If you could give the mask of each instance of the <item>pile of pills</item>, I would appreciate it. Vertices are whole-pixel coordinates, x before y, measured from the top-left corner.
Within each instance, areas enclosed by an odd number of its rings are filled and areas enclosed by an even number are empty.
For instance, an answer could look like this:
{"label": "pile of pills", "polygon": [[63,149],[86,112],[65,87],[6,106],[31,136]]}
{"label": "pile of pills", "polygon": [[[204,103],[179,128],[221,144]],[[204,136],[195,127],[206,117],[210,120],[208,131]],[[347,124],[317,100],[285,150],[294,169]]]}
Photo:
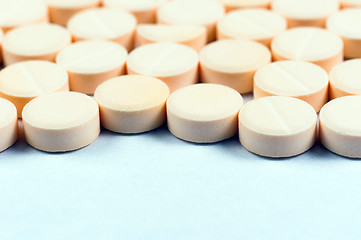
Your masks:
{"label": "pile of pills", "polygon": [[[48,152],[63,152],[76,150],[91,144],[101,132],[101,127],[120,134],[134,134],[154,130],[166,122],[171,133],[182,140],[197,143],[215,143],[239,134],[240,143],[249,151],[262,156],[278,158],[295,156],[309,150],[317,140],[333,153],[352,158],[361,158],[361,0],[67,0],[1,0],[0,5],[0,29],[1,61],[4,66],[0,72],[0,152],[6,150],[17,140],[19,132],[18,118],[23,124],[25,139],[34,148]],[[252,93],[255,99],[245,104],[242,95]]]}

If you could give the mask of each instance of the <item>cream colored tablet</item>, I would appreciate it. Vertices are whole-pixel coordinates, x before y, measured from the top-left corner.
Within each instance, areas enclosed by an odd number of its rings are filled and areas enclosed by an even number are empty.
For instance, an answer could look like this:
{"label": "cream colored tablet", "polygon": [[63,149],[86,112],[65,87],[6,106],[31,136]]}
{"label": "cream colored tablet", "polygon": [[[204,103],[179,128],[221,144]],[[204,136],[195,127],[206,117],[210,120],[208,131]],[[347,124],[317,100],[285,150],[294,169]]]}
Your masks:
{"label": "cream colored tablet", "polygon": [[169,95],[169,89],[165,83],[158,79],[152,77],[137,75],[128,75],[111,79],[103,83],[97,88],[94,96],[100,107],[101,121],[102,126],[107,129],[115,132],[124,133],[139,133],[149,131],[162,125],[166,118],[166,111],[165,107],[166,101]]}
{"label": "cream colored tablet", "polygon": [[276,12],[282,15],[287,18],[288,22],[288,27],[290,28],[304,26],[325,27],[325,22],[327,18],[334,13],[338,11],[339,7],[340,7],[339,0],[273,0],[272,5],[272,9]]}
{"label": "cream colored tablet", "polygon": [[225,5],[227,11],[230,11],[238,9],[251,8],[269,8],[272,1],[273,0],[221,0],[219,1]]}
{"label": "cream colored tablet", "polygon": [[207,41],[207,33],[206,28],[201,26],[187,25],[174,25],[152,24],[141,24],[137,26],[136,42],[140,45],[164,41],[174,42],[188,46],[192,48],[198,52],[206,45]]}
{"label": "cream colored tablet", "polygon": [[221,40],[209,44],[200,51],[200,60],[201,82],[208,83],[215,83],[225,85],[230,87],[241,93],[247,93],[253,91],[253,76],[258,69],[271,62],[271,52],[263,45],[256,42],[245,40]]}
{"label": "cream colored tablet", "polygon": [[44,95],[36,98],[27,104],[22,112],[25,137],[26,141],[32,146],[37,149],[48,152],[65,152],[79,149],[88,145],[94,141],[98,137],[100,130],[99,109],[95,100],[87,95],[75,92],[61,92]]}
{"label": "cream colored tablet", "polygon": [[268,47],[270,47],[271,41],[275,36],[285,31],[287,27],[287,23],[284,17],[271,11],[262,9],[248,9],[242,10],[233,11],[229,13],[220,20],[217,25],[217,39],[225,39],[229,38],[238,39],[245,39],[258,41]]}
{"label": "cream colored tablet", "polygon": [[0,62],[2,62],[2,45],[4,34],[2,30],[1,29],[0,27]]}
{"label": "cream colored tablet", "polygon": [[361,158],[361,124],[360,126],[361,118],[361,96],[347,96],[332,100],[323,107],[319,115],[320,123],[320,139],[322,143],[326,148],[335,153],[344,156],[354,158]]}
{"label": "cream colored tablet", "polygon": [[66,26],[69,19],[74,15],[79,12],[90,8],[94,8],[100,6],[100,0],[46,0],[47,4],[48,4],[49,8],[50,21],[54,23]]}
{"label": "cream colored tablet", "polygon": [[122,8],[127,10],[133,13],[137,19],[139,24],[140,23],[155,23],[156,21],[156,12],[159,7],[163,4],[167,2],[169,0],[103,0],[103,2],[104,6],[114,8]]}
{"label": "cream colored tablet", "polygon": [[87,41],[82,41],[72,44],[60,51],[56,58],[56,62],[67,70],[69,74],[69,80],[70,90],[80,92],[87,94],[93,94],[97,86],[104,81],[117,76],[125,74],[125,63],[127,55],[126,49],[120,45],[110,41],[94,40],[89,40]]}
{"label": "cream colored tablet", "polygon": [[343,42],[341,38],[335,34],[326,30],[320,28],[308,27],[300,27],[298,28],[290,29],[274,38],[271,45],[271,47],[274,61],[285,60],[298,60],[311,62],[322,67],[328,72],[337,64],[343,61]]}
{"label": "cream colored tablet", "polygon": [[134,48],[134,42],[135,30],[137,22],[136,18],[128,12],[121,9],[98,8],[96,9],[92,9],[86,10],[75,15],[69,20],[68,24],[68,28],[74,37],[75,41],[84,40],[110,40],[118,43],[122,45],[129,51]]}
{"label": "cream colored tablet", "polygon": [[208,42],[213,41],[216,37],[216,25],[217,21],[221,19],[225,12],[225,10],[222,4],[215,0],[173,0],[165,4],[159,9],[157,13],[157,17],[158,23],[177,24],[182,24],[199,25],[207,27],[208,38],[207,36]]}
{"label": "cream colored tablet", "polygon": [[333,68],[329,75],[330,83],[330,99],[333,99],[349,95],[361,95],[361,59],[352,59],[354,60],[349,60],[342,63]]}
{"label": "cream colored tablet", "polygon": [[69,91],[68,79],[68,75],[65,69],[60,66],[50,62],[33,60],[35,61],[30,61],[20,62],[7,67],[0,71],[0,97],[7,99],[15,105],[18,113],[18,117],[20,117],[24,106],[31,100],[37,96],[52,92],[61,91]]}
{"label": "cream colored tablet", "polygon": [[14,28],[26,25],[34,24],[39,23],[44,23],[48,21],[48,8],[46,4],[43,0],[0,0],[0,26],[5,32]]}
{"label": "cream colored tablet", "polygon": [[277,61],[279,62],[274,62],[263,67],[257,71],[254,77],[254,89],[253,94],[255,98],[270,96],[286,96],[298,98],[308,103],[314,108],[316,112],[319,112],[322,107],[328,100],[328,76],[327,72],[317,65],[311,63],[300,61]]}
{"label": "cream colored tablet", "polygon": [[197,85],[188,86],[178,90],[171,94],[167,102],[167,106],[168,128],[172,134],[181,139],[192,142],[201,143],[211,143],[220,141],[231,137],[237,133],[237,115],[243,104],[243,100],[240,94],[234,90],[225,86],[214,84],[195,84]]}
{"label": "cream colored tablet", "polygon": [[361,58],[361,30],[360,32],[361,26],[361,8],[349,9],[340,11],[331,16],[327,21],[327,29],[337,34],[343,39],[344,43],[344,54],[345,58]]}
{"label": "cream colored tablet", "polygon": [[167,42],[159,42],[161,43],[148,44],[137,48],[131,52],[128,56],[126,65],[128,74],[136,74],[152,76],[160,79],[167,84],[171,91],[171,92],[179,88],[198,82],[198,68],[199,58],[197,52],[191,48],[183,45]]}
{"label": "cream colored tablet", "polygon": [[245,105],[239,114],[239,135],[241,144],[249,151],[259,155],[273,158],[290,157],[303,153],[313,146],[316,136],[317,115],[314,109],[308,104],[298,99],[289,97],[279,96],[273,96],[254,100]]}
{"label": "cream colored tablet", "polygon": [[340,1],[341,3],[341,7],[344,8],[357,8],[361,7],[361,0],[342,0]]}
{"label": "cream colored tablet", "polygon": [[39,24],[35,25],[27,26],[12,30],[5,35],[3,41],[3,59],[6,66],[17,62],[29,60],[42,60],[55,61],[56,54],[64,47],[71,43],[71,36],[67,30],[59,25],[51,24]]}
{"label": "cream colored tablet", "polygon": [[17,140],[18,134],[18,123],[17,112],[15,107],[12,103],[5,99],[1,98],[0,99],[0,153],[10,147]]}

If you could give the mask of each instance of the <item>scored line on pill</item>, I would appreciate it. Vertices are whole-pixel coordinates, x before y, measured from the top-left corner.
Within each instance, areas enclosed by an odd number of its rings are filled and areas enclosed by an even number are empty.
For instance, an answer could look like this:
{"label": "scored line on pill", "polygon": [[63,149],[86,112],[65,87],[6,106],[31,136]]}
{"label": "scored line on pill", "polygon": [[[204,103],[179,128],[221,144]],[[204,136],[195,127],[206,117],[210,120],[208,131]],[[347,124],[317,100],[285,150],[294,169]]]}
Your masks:
{"label": "scored line on pill", "polygon": [[308,92],[313,91],[311,89],[296,77],[283,68],[280,67],[275,64],[271,64],[270,67],[277,71],[282,75],[293,83],[300,89],[306,93],[310,93]]}
{"label": "scored line on pill", "polygon": [[35,78],[31,72],[27,67],[20,64],[19,63],[18,68],[24,76],[24,78],[36,92],[39,95],[44,93],[44,92],[39,86]]}
{"label": "scored line on pill", "polygon": [[268,29],[262,24],[258,22],[254,19],[250,19],[246,17],[240,15],[236,16],[241,20],[249,24],[263,33],[268,35],[272,36],[275,34],[272,32]]}
{"label": "scored line on pill", "polygon": [[294,54],[294,58],[297,60],[303,60],[304,56],[305,53],[311,42],[312,42],[316,35],[317,31],[316,29],[310,29],[306,34],[306,36],[302,37],[303,41],[301,43],[298,47]]}
{"label": "scored line on pill", "polygon": [[291,134],[291,131],[289,127],[288,126],[287,122],[281,117],[279,111],[267,100],[269,99],[263,99],[263,102],[268,110],[270,111],[272,117],[277,121],[279,125],[287,134]]}
{"label": "scored line on pill", "polygon": [[115,38],[116,36],[116,35],[107,24],[103,21],[102,17],[101,17],[99,12],[98,12],[93,11],[89,13],[90,17],[92,18],[94,23],[99,27],[99,29],[103,30],[103,31],[108,37],[109,38]]}
{"label": "scored line on pill", "polygon": [[163,62],[176,51],[179,47],[179,46],[175,44],[170,44],[172,45],[167,45],[159,55],[158,55],[147,69],[144,69],[144,74],[147,75],[151,75],[154,69]]}

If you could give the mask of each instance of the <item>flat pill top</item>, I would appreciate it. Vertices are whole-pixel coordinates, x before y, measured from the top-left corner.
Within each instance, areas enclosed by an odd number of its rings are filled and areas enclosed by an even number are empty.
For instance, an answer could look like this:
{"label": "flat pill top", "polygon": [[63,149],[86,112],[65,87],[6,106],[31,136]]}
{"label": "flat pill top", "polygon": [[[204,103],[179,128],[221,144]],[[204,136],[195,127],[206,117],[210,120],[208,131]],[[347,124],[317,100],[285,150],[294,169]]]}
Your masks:
{"label": "flat pill top", "polygon": [[89,40],[87,41],[80,41],[66,47],[60,51],[56,58],[56,62],[67,69],[69,71],[75,73],[81,73],[85,74],[98,73],[106,72],[123,65],[126,62],[127,52],[125,48],[118,44],[113,42],[100,40]]}
{"label": "flat pill top", "polygon": [[75,92],[59,92],[55,93],[47,94],[36,98],[29,102],[24,108],[22,116],[24,121],[25,121],[30,125],[34,127],[52,130],[67,129],[79,126],[91,120],[98,114],[99,110],[98,106],[95,100],[87,95]]}
{"label": "flat pill top", "polygon": [[239,111],[243,104],[242,96],[236,91],[231,88],[225,86],[214,84],[195,84],[177,90],[171,94],[167,102],[167,108],[174,114],[182,118],[197,121],[210,121],[219,120],[231,116]]}
{"label": "flat pill top", "polygon": [[361,94],[361,59],[352,59],[339,64],[335,67],[334,67],[330,73],[330,83],[336,87],[342,90],[352,94]]}
{"label": "flat pill top", "polygon": [[139,11],[146,10],[158,7],[162,4],[168,1],[169,0],[103,0],[103,2],[104,6],[109,7],[117,7],[126,9],[132,11]]}
{"label": "flat pill top", "polygon": [[63,8],[67,9],[66,8],[72,9],[70,8],[76,8],[85,7],[90,5],[94,5],[101,2],[99,1],[101,0],[46,0],[46,1],[49,5],[53,7]]}
{"label": "flat pill top", "polygon": [[1,98],[0,99],[0,128],[6,126],[15,119],[17,119],[17,111],[15,106],[9,101],[5,99]]}
{"label": "flat pill top", "polygon": [[326,25],[329,30],[334,32],[344,37],[348,38],[359,39],[361,40],[361,9],[360,9],[354,8],[356,9],[348,9],[340,11],[334,14],[328,18]]}
{"label": "flat pill top", "polygon": [[125,111],[139,111],[152,108],[164,104],[168,97],[170,91],[166,84],[159,79],[147,76],[137,75],[128,75],[111,79],[101,84],[95,91],[95,98],[100,105],[114,110]]}

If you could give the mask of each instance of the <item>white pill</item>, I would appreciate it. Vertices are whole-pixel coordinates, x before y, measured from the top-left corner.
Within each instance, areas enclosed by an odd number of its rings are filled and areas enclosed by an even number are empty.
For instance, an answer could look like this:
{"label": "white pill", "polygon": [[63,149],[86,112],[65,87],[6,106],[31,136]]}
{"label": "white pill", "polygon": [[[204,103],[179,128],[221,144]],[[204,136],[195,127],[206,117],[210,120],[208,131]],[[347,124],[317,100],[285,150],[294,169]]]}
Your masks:
{"label": "white pill", "polygon": [[0,152],[1,152],[5,150],[15,143],[14,142],[18,139],[18,120],[16,107],[9,101],[5,99],[1,98],[0,99]]}
{"label": "white pill", "polygon": [[269,8],[272,1],[273,0],[220,0],[220,2],[224,4],[226,8],[227,11],[230,11],[238,9],[253,8]]}

